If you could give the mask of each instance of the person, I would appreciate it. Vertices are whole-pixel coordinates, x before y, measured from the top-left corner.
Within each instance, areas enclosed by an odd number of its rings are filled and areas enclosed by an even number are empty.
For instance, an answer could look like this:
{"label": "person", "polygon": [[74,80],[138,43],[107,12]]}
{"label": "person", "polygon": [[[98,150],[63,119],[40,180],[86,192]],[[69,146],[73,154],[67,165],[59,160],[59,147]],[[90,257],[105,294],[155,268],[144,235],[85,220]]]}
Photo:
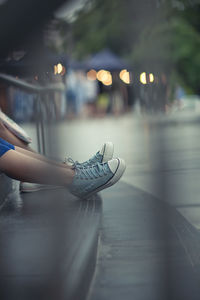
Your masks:
{"label": "person", "polygon": [[[10,129],[4,123],[1,119],[2,113],[0,109],[0,137],[5,140],[11,144],[15,145],[30,151],[34,152],[34,150],[30,147],[29,143],[30,145],[31,140],[29,141],[25,139],[20,138],[21,135],[17,135],[15,131],[15,133]],[[2,115],[6,116],[5,114]],[[11,119],[10,120],[14,123]],[[15,124],[17,125],[16,122]]]}
{"label": "person", "polygon": [[[0,137],[11,144],[27,150],[32,152],[36,152],[31,148],[30,144],[31,140],[29,136],[23,130],[20,126],[19,128],[18,125],[10,119],[7,120],[7,116],[0,111]],[[21,193],[22,192],[32,192],[37,191],[43,189],[49,188],[49,186],[41,185],[33,183],[20,182],[19,188]],[[4,118],[3,119],[9,122],[9,126],[6,126],[2,120],[2,116]],[[11,129],[13,126],[13,122],[15,130],[13,132]],[[19,130],[19,135],[18,132],[18,128]],[[17,125],[17,129],[16,131],[16,127]],[[22,134],[25,133],[25,135]]]}
{"label": "person", "polygon": [[21,147],[15,146],[0,138],[0,170],[10,177],[17,180],[27,182],[49,185],[67,187],[71,193],[80,198],[87,198],[99,191],[115,184],[122,176],[126,168],[124,160],[119,158],[113,159],[113,144],[109,142],[105,143],[100,151],[99,151],[91,158],[83,163],[75,162],[71,159],[72,165],[70,165],[51,160],[37,153],[29,151]]}

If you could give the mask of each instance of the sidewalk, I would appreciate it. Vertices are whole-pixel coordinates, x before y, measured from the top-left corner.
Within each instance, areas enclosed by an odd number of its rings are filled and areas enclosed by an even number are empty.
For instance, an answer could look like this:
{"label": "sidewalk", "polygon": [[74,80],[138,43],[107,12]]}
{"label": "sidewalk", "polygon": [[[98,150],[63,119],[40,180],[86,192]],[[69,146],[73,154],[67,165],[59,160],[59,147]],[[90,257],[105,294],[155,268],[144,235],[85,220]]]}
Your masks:
{"label": "sidewalk", "polygon": [[101,192],[98,196],[86,201],[82,201],[73,196],[63,189],[44,191],[21,195],[15,192],[9,196],[0,211],[0,242],[1,246],[0,265],[0,299],[5,300],[47,300],[78,300],[82,299],[93,300],[122,299],[129,300],[198,300],[200,292],[199,280],[200,276],[200,236],[198,231],[186,221],[184,217],[173,207],[168,204],[133,186],[121,181],[114,186]]}
{"label": "sidewalk", "polygon": [[[52,143],[52,150],[56,157],[62,158],[69,156],[75,160],[84,161],[94,154],[104,141],[112,141],[115,146],[115,150],[114,155],[124,158],[127,164],[127,168],[122,180],[129,184],[142,190],[162,200],[165,192],[164,200],[177,209],[196,229],[200,230],[200,186],[199,182],[200,174],[200,149],[199,126],[200,118],[199,113],[179,113],[170,115],[150,116],[139,116],[132,113],[127,115],[116,117],[109,116],[103,119],[98,119],[76,120],[69,122],[62,122],[53,130],[51,135],[54,139]],[[36,144],[35,130],[31,124],[31,126],[24,126],[33,138],[33,144]]]}
{"label": "sidewalk", "polygon": [[6,176],[2,173],[0,171],[0,209],[3,204],[5,199],[12,189],[12,180]]}
{"label": "sidewalk", "polygon": [[103,202],[103,215],[99,241],[97,265],[87,300],[108,300],[112,299],[137,300],[198,300],[200,293],[199,278],[200,280],[200,237],[197,231],[173,208],[144,192],[122,182],[115,186],[102,192]]}
{"label": "sidewalk", "polygon": [[5,300],[47,300],[78,300],[82,299],[93,300],[122,299],[129,300],[198,300],[200,292],[199,280],[200,276],[200,236],[198,231],[188,223],[176,209],[145,192],[121,181],[114,186],[103,191],[97,196],[87,201],[82,201],[71,195],[64,189],[44,191],[21,195],[15,192],[9,196],[0,211],[0,242],[1,246],[0,267],[0,299]]}
{"label": "sidewalk", "polygon": [[[127,164],[127,169],[121,181],[115,186],[102,192],[103,204],[103,211],[99,210],[96,217],[87,220],[87,226],[83,225],[81,220],[84,214],[80,217],[73,217],[77,207],[77,200],[60,196],[56,193],[54,197],[61,200],[58,210],[52,195],[48,198],[43,194],[42,199],[35,201],[35,196],[27,195],[23,202],[25,209],[25,220],[31,223],[27,236],[31,233],[30,241],[25,239],[26,244],[33,240],[36,253],[40,253],[35,245],[39,243],[38,249],[42,249],[42,261],[48,262],[40,265],[41,275],[53,262],[52,272],[55,276],[50,277],[50,281],[39,281],[40,273],[32,273],[32,266],[25,265],[28,270],[24,278],[35,278],[33,286],[49,289],[54,300],[53,290],[65,294],[69,287],[73,286],[74,278],[80,283],[84,277],[87,282],[84,286],[84,295],[76,294],[77,300],[84,299],[90,285],[90,291],[87,300],[123,299],[128,300],[199,300],[200,290],[199,284],[200,274],[200,238],[199,234],[200,224],[200,186],[199,182],[200,174],[200,164],[199,155],[200,143],[198,122],[184,121],[174,122],[162,120],[157,122],[146,119],[136,119],[132,114],[116,118],[110,117],[100,120],[77,120],[70,122],[60,122],[50,135],[53,139],[52,150],[53,154],[61,159],[69,155],[75,160],[84,161],[96,153],[103,142],[112,140],[115,145],[115,155],[124,158]],[[81,249],[74,260],[79,262],[79,267],[84,262],[90,271],[84,272],[78,277],[72,274],[78,274],[81,268],[75,267],[76,273],[67,272],[70,264],[64,264],[67,259],[63,253],[69,253],[73,257],[70,251],[78,231],[78,227],[81,239],[80,244],[75,243],[77,249]],[[97,242],[101,212],[102,218],[99,237],[97,266],[91,286],[90,281],[94,271]],[[37,233],[37,214],[40,214],[39,223],[44,232],[46,244],[40,238],[40,231],[35,235],[35,223]],[[62,245],[64,240],[70,247],[61,246],[62,255],[53,260],[56,249]],[[46,220],[50,220],[47,224],[51,224],[52,220],[54,225],[58,222],[58,226],[49,226],[46,235]],[[16,285],[10,281],[8,285],[13,287],[10,292],[15,291]],[[14,202],[9,201],[7,209],[11,209]],[[29,280],[27,284],[28,291],[32,286]],[[13,229],[12,218],[7,218]],[[16,220],[18,225],[21,221],[21,215]],[[53,249],[48,256],[45,256],[49,249]],[[82,250],[83,245],[85,256],[81,256]],[[69,279],[70,284],[66,284],[65,278]],[[20,201],[14,207],[21,207]],[[53,229],[53,239],[49,237]],[[23,293],[21,300],[27,299]],[[59,260],[59,269],[55,267]],[[23,262],[23,257],[16,261]],[[65,271],[60,273],[63,265]],[[13,235],[18,237],[17,230]],[[71,274],[66,278],[65,273]],[[27,255],[31,249],[27,248]],[[3,237],[8,237],[6,232]],[[32,277],[26,275],[30,273]],[[60,290],[60,281],[62,286]],[[56,299],[60,300],[58,295]]]}

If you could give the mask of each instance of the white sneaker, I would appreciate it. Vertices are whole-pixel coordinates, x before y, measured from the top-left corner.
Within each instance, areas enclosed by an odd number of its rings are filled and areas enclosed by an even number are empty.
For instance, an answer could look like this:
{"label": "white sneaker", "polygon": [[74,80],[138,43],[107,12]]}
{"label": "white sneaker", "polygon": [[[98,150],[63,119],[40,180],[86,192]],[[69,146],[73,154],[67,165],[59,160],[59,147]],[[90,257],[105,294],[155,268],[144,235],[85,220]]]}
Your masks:
{"label": "white sneaker", "polygon": [[89,167],[94,165],[98,163],[104,163],[112,159],[113,157],[114,150],[114,146],[112,142],[105,142],[102,146],[101,150],[100,150],[92,157],[86,161],[82,163],[76,161],[75,163],[70,157],[67,161],[73,165],[76,164],[76,166],[83,167]]}
{"label": "white sneaker", "polygon": [[42,184],[32,183],[24,182],[20,182],[20,184],[19,189],[21,193],[25,193],[36,192],[42,190],[55,189],[60,188],[59,186],[55,186]]}
{"label": "white sneaker", "polygon": [[126,167],[125,163],[123,159],[117,158],[104,163],[98,163],[92,166],[87,167],[83,168],[76,164],[74,167],[75,173],[75,177],[74,175],[73,181],[69,187],[69,191],[76,196],[83,199],[87,198],[100,191],[113,185],[120,179],[124,172]]}

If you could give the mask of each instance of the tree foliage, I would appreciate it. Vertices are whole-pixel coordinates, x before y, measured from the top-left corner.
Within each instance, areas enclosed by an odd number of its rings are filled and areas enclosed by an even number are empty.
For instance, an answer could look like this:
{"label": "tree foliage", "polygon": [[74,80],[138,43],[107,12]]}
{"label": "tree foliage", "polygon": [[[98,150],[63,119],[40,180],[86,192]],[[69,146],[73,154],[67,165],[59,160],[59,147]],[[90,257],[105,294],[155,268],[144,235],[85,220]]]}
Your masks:
{"label": "tree foliage", "polygon": [[71,38],[68,42],[73,55],[78,58],[83,58],[104,48],[109,48],[116,53],[128,59],[136,71],[145,70],[158,73],[165,73],[171,76],[171,74],[180,80],[182,84],[188,87],[194,92],[199,91],[200,73],[200,5],[197,0],[153,0],[149,1],[143,0],[138,1],[136,0],[89,0],[83,9],[77,13],[75,20],[70,26],[71,34]]}

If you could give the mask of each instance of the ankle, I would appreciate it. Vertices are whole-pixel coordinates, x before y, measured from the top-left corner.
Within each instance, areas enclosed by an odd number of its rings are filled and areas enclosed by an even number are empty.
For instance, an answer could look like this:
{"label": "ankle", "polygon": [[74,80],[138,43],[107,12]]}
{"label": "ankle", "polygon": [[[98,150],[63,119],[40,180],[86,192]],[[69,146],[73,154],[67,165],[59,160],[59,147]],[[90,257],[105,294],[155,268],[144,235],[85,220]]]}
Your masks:
{"label": "ankle", "polygon": [[68,169],[69,175],[69,180],[68,184],[71,184],[73,181],[75,174],[75,170],[71,168]]}

